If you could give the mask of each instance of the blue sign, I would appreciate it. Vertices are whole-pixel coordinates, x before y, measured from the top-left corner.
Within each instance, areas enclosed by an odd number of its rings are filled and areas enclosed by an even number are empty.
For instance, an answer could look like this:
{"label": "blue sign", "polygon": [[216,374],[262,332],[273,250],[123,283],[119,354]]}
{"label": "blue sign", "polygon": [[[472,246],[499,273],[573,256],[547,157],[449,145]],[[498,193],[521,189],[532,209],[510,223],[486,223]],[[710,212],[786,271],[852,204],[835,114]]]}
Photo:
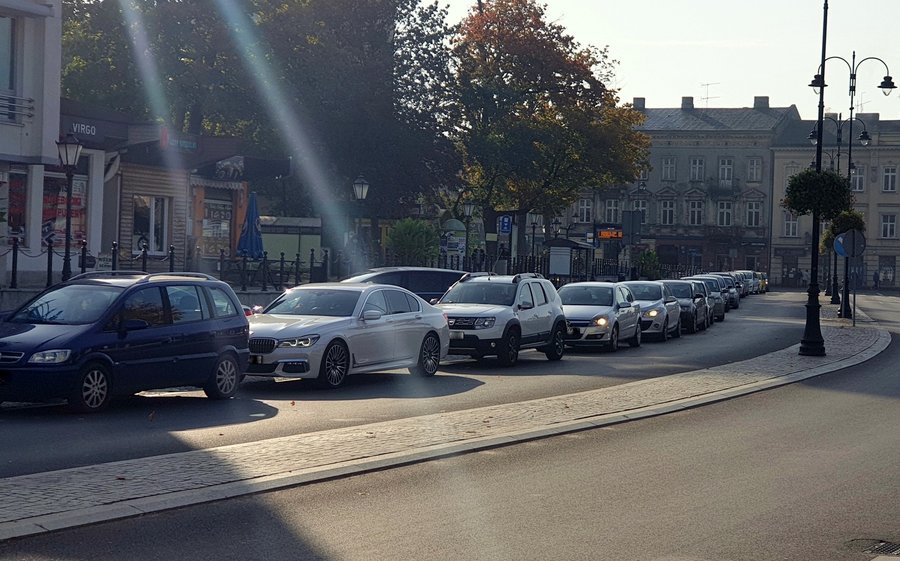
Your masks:
{"label": "blue sign", "polygon": [[499,218],[499,234],[511,234],[512,226],[512,215],[501,215]]}

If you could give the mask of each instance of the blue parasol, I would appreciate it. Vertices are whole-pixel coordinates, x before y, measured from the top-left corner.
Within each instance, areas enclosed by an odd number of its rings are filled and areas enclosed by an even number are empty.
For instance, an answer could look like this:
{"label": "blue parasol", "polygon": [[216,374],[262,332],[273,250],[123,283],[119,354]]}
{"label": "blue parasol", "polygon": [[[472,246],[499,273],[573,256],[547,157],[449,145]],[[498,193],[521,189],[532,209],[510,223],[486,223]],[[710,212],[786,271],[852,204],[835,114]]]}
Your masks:
{"label": "blue parasol", "polygon": [[256,259],[263,257],[263,241],[261,232],[260,221],[255,192],[249,192],[248,207],[237,246],[237,255]]}

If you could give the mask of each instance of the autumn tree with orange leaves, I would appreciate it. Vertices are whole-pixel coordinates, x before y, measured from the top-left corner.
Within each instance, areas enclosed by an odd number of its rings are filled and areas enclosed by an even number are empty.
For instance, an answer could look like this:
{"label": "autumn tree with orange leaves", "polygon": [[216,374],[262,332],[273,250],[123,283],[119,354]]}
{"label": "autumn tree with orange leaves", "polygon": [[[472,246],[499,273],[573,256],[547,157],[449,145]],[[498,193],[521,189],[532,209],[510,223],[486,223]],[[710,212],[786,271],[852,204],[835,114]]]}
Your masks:
{"label": "autumn tree with orange leaves", "polygon": [[455,133],[459,151],[463,155],[466,195],[482,205],[487,232],[494,232],[498,213],[517,214],[522,225],[528,212],[554,216],[576,200],[584,190],[633,180],[648,160],[649,138],[634,129],[643,121],[642,113],[618,104],[617,92],[605,85],[611,81],[615,64],[605,49],[580,45],[561,26],[547,21],[545,6],[533,0],[481,0],[463,21],[453,43],[457,92],[463,116]]}

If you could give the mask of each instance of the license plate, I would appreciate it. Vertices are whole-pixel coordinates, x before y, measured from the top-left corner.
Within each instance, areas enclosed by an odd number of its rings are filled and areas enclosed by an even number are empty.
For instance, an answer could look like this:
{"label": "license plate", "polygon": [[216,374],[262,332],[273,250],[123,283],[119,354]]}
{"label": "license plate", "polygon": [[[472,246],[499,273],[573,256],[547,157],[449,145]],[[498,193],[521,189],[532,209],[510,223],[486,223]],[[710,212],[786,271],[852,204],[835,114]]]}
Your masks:
{"label": "license plate", "polygon": [[457,331],[451,330],[450,333],[450,339],[459,340],[464,339],[464,333],[461,331]]}

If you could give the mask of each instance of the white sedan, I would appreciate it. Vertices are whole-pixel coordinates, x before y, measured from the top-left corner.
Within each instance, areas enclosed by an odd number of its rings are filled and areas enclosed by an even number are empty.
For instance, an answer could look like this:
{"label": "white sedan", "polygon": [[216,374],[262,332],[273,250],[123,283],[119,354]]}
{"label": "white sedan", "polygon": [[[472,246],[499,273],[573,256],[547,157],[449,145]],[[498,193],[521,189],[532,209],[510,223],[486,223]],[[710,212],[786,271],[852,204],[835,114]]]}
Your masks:
{"label": "white sedan", "polygon": [[408,368],[412,373],[423,376],[433,376],[449,348],[449,331],[446,314],[404,289],[394,286],[376,284],[323,283],[304,285],[288,289],[261,312],[250,316],[250,362],[247,375],[314,379],[323,386],[333,388],[342,385],[350,374]]}
{"label": "white sedan", "polygon": [[656,281],[627,281],[622,283],[630,289],[641,308],[641,327],[644,334],[658,336],[661,341],[666,342],[670,335],[675,338],[680,337],[681,333],[680,307],[677,300],[663,283]]}
{"label": "white sedan", "polygon": [[641,309],[630,290],[621,283],[599,282],[590,281],[570,283],[560,288],[558,292],[569,327],[565,345],[575,347],[591,347],[602,346],[614,353],[618,348],[620,339],[625,340],[633,347],[641,346],[642,332],[640,322]]}

